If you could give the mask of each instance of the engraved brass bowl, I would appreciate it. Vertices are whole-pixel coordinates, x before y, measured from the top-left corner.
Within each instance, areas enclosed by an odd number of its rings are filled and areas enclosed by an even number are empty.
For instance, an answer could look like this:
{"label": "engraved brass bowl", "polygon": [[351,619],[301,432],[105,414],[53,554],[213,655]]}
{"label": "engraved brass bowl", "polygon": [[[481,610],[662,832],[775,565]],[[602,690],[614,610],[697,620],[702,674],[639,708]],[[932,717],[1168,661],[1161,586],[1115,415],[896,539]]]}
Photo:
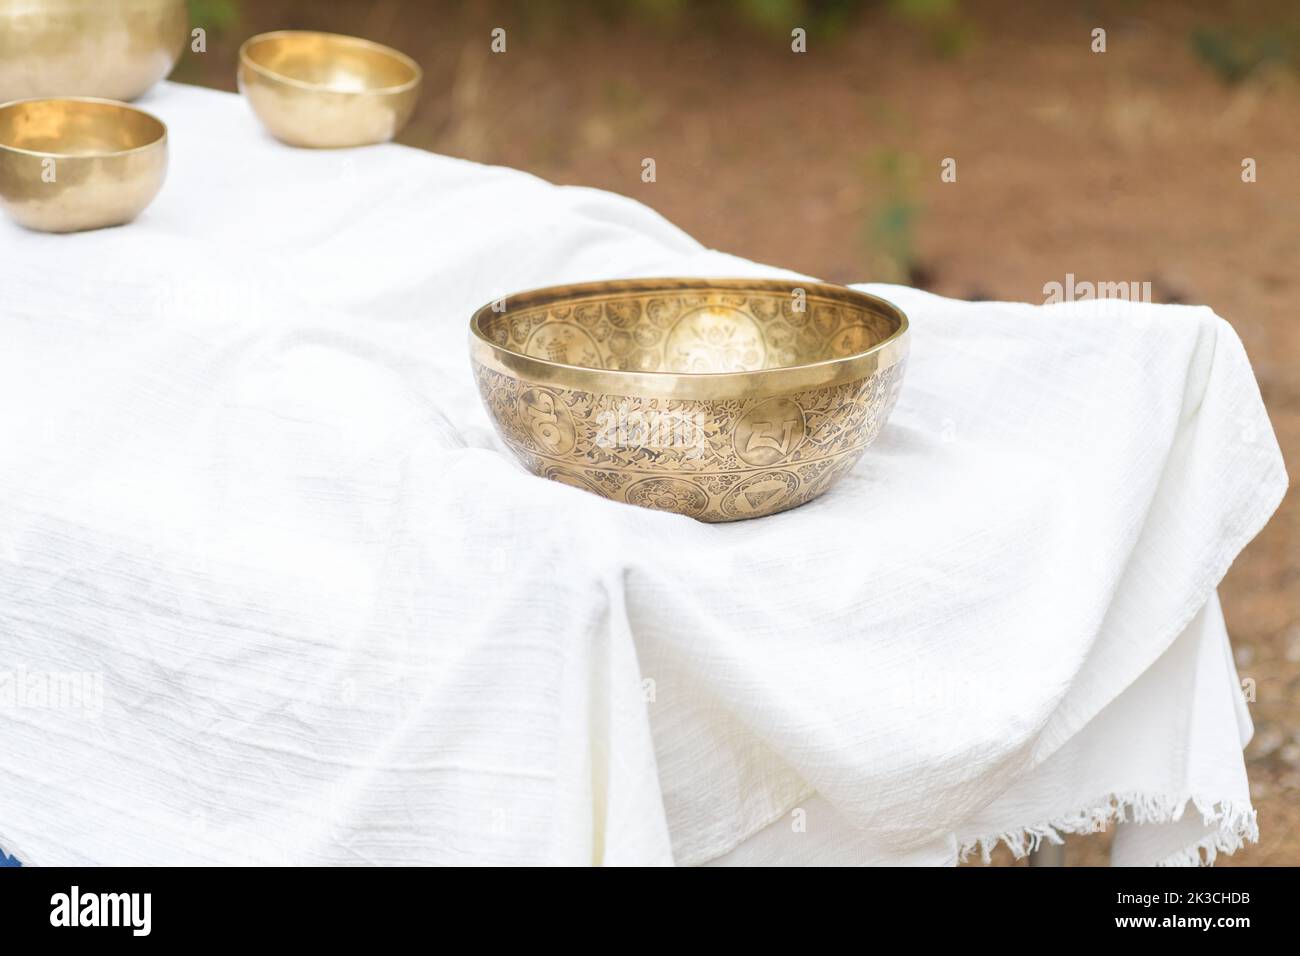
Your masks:
{"label": "engraved brass bowl", "polygon": [[759,517],[790,509],[821,495],[845,475],[876,437],[898,397],[909,344],[906,315],[888,301],[846,288],[810,282],[742,279],[657,279],[617,281],[565,286],[514,295],[479,309],[471,320],[471,358],[481,396],[503,440],[531,472],[619,501],[717,522]]}
{"label": "engraved brass bowl", "polygon": [[386,142],[398,134],[410,119],[418,98],[423,72],[413,59],[391,48],[359,38],[319,32],[282,31],[255,36],[244,43],[239,52],[238,86],[261,121],[274,136],[290,145],[313,148],[338,148]]}
{"label": "engraved brass bowl", "polygon": [[71,232],[120,225],[135,219],[156,197],[165,179],[168,160],[167,127],[152,115],[123,103],[89,98],[30,99],[0,106],[0,204],[13,219],[31,229],[50,232]]}
{"label": "engraved brass bowl", "polygon": [[0,0],[0,102],[50,96],[86,96],[120,100],[134,100],[172,71],[185,46],[190,31],[186,0]]}

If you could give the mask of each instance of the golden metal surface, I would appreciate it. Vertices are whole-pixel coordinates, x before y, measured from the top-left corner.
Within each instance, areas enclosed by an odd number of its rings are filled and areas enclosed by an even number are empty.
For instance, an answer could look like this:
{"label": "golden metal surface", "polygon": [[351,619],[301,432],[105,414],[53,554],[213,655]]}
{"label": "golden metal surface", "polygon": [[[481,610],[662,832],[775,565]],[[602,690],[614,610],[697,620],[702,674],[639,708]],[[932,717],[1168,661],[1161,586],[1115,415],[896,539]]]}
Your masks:
{"label": "golden metal surface", "polygon": [[53,232],[79,231],[123,224],[138,216],[157,195],[165,179],[167,164],[167,130],[163,123],[151,115],[126,104],[90,98],[30,99],[0,106],[0,206],[19,223],[32,229]]}
{"label": "golden metal surface", "polygon": [[783,280],[717,279],[659,279],[588,283],[522,293],[478,309],[471,321],[471,357],[481,396],[503,439],[529,471],[612,499],[716,522],[758,517],[786,510],[820,496],[848,472],[877,435],[897,399],[908,350],[907,318],[896,306],[877,297],[838,286]]}
{"label": "golden metal surface", "polygon": [[364,145],[389,141],[406,125],[415,107],[422,79],[422,69],[408,56],[390,48],[362,39],[320,32],[283,31],[255,36],[241,46],[237,85],[270,133],[292,146],[332,148]]}
{"label": "golden metal surface", "polygon": [[0,102],[30,98],[60,96],[84,96],[123,100],[133,100],[171,72],[184,48],[190,32],[186,0],[0,0]]}

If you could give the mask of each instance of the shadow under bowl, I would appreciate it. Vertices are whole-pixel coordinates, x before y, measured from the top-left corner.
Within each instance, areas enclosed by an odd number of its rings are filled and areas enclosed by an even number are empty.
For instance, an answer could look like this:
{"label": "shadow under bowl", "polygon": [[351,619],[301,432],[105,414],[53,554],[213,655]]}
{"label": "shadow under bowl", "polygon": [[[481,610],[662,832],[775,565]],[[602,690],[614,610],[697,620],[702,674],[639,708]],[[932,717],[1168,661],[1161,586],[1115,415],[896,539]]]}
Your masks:
{"label": "shadow under bowl", "polygon": [[124,224],[136,218],[156,197],[165,180],[168,160],[167,128],[158,118],[124,103],[90,98],[27,99],[0,106],[0,204],[15,221],[31,229],[49,232],[74,232]]}
{"label": "shadow under bowl", "polygon": [[406,126],[417,103],[422,77],[421,67],[408,56],[388,47],[359,38],[319,32],[282,31],[255,36],[244,43],[239,52],[238,86],[263,124],[277,138],[290,145],[314,148],[339,148],[388,142]]}
{"label": "shadow under bowl", "polygon": [[794,508],[824,493],[849,471],[878,434],[898,398],[909,344],[907,316],[884,299],[838,286],[790,280],[720,279],[647,279],[580,284],[520,293],[480,308],[471,319],[471,359],[482,399],[504,442],[531,472],[615,500],[717,523],[762,516]]}

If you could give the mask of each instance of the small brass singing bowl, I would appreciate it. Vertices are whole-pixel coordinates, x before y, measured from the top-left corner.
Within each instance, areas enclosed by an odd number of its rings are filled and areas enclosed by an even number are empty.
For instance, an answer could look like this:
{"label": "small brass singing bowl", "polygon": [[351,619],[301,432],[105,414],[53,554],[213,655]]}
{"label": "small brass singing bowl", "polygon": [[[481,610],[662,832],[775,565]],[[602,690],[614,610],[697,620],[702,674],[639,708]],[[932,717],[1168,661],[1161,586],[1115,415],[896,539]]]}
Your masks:
{"label": "small brass singing bowl", "polygon": [[471,319],[471,358],[480,394],[504,442],[531,472],[614,500],[718,523],[786,511],[822,495],[850,470],[879,433],[898,397],[909,345],[907,316],[884,299],[842,287],[809,282],[741,279],[660,279],[587,283],[518,294],[480,308]]}
{"label": "small brass singing bowl", "polygon": [[89,96],[120,100],[133,100],[171,72],[190,38],[187,0],[0,0],[0,102],[49,96]]}
{"label": "small brass singing bowl", "polygon": [[30,229],[49,232],[73,232],[121,225],[134,219],[155,199],[165,180],[168,160],[167,127],[152,115],[123,103],[89,98],[29,99],[0,106],[0,204],[14,220]]}
{"label": "small brass singing bowl", "polygon": [[275,137],[290,145],[313,148],[341,148],[387,142],[397,135],[407,124],[417,103],[423,73],[416,61],[394,49],[363,39],[320,32],[282,31],[255,36],[244,43],[239,54],[238,86],[258,117]]}

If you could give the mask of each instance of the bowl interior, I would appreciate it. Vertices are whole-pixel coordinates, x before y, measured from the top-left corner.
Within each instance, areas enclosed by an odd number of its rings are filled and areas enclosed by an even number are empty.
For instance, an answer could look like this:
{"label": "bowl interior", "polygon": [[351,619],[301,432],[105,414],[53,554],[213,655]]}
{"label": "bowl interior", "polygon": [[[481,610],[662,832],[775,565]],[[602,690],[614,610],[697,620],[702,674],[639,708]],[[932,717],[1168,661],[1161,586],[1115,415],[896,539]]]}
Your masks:
{"label": "bowl interior", "polygon": [[0,145],[38,153],[71,156],[101,156],[140,148],[160,140],[166,133],[165,125],[148,114],[125,105],[104,101],[69,99],[42,99],[16,102],[0,107]]}
{"label": "bowl interior", "polygon": [[605,370],[681,373],[734,373],[800,366],[858,355],[884,342],[902,327],[902,315],[880,300],[846,289],[810,283],[719,280],[709,283],[623,288],[609,282],[607,291],[572,291],[568,293],[532,293],[506,299],[504,311],[487,306],[476,315],[477,330],[485,339],[513,352],[558,364]]}
{"label": "bowl interior", "polygon": [[336,92],[371,92],[392,90],[408,86],[419,79],[419,70],[408,58],[391,49],[356,38],[311,32],[283,32],[255,38],[247,44],[244,54],[248,61],[266,72],[299,84]]}

